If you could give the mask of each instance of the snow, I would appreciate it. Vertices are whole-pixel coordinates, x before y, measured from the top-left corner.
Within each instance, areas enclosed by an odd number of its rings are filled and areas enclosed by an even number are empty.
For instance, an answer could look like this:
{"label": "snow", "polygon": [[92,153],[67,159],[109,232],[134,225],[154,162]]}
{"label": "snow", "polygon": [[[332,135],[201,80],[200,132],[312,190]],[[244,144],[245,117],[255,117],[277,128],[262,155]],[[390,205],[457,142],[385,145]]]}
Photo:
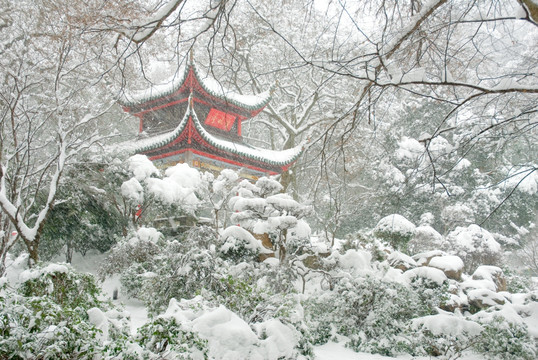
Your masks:
{"label": "snow", "polygon": [[[247,154],[250,158],[259,159],[268,162],[274,162],[278,164],[288,164],[290,160],[296,158],[303,150],[304,145],[306,144],[306,140],[295,147],[289,149],[279,150],[260,149],[241,143],[237,143],[216,137],[210,134],[200,125],[197,128],[204,139],[211,139],[211,142],[215,144],[217,148],[229,151],[233,153],[238,153]],[[193,115],[196,119],[197,124],[201,124],[193,110]]]}
{"label": "snow", "polygon": [[147,158],[147,156],[138,154],[132,156],[127,160],[128,166],[129,171],[135,176],[136,180],[140,181],[144,181],[152,175],[158,175],[159,173],[158,169],[153,165],[152,161]]}
{"label": "snow", "polygon": [[150,227],[142,227],[137,230],[137,236],[141,241],[148,242],[156,243],[162,235],[163,234],[154,228]]}
{"label": "snow", "polygon": [[498,252],[502,249],[500,245],[488,231],[475,224],[472,224],[467,227],[458,227],[447,236],[447,241],[454,246],[455,245],[463,251],[467,253],[480,252]]}
{"label": "snow", "polygon": [[461,158],[454,167],[454,170],[456,170],[460,171],[468,168],[471,166],[471,162],[468,160],[464,158]]}
{"label": "snow", "polygon": [[478,280],[488,280],[493,282],[494,281],[496,277],[504,275],[502,269],[496,266],[486,265],[482,265],[477,268],[473,274],[473,279]]}
{"label": "snow", "polygon": [[140,24],[133,26],[138,30],[125,34],[130,37],[131,37],[133,41],[138,42],[143,40],[147,37],[158,28],[160,23],[169,16],[182,1],[180,0],[170,0],[150,17],[144,24]]}
{"label": "snow", "polygon": [[239,179],[239,175],[234,171],[230,169],[223,169],[220,173],[216,180],[212,184],[214,193],[217,193],[225,191],[225,188],[227,184],[237,182]]}
{"label": "snow", "polygon": [[109,328],[108,320],[105,314],[99,309],[94,307],[88,310],[87,309],[87,313],[89,318],[89,322],[95,326],[95,327],[103,332],[98,335],[102,340],[106,340],[108,338]]}
{"label": "snow", "polygon": [[200,172],[195,168],[191,168],[188,164],[176,164],[175,166],[167,168],[165,172],[165,176],[182,187],[186,188],[195,189],[199,188],[202,184]]}
{"label": "snow", "polygon": [[445,271],[461,271],[464,267],[464,263],[460,257],[456,256],[438,256],[440,257],[435,257],[430,260],[429,266]]}
{"label": "snow", "polygon": [[475,280],[471,278],[464,280],[460,285],[463,291],[467,292],[471,291],[475,289],[486,289],[495,292],[497,288],[494,282],[490,280]]}
{"label": "snow", "polygon": [[531,167],[531,168],[520,169],[517,171],[510,171],[507,175],[507,179],[504,183],[507,187],[512,188],[517,186],[517,190],[532,196],[538,193],[538,172],[536,168]]}
{"label": "snow", "polygon": [[415,228],[413,239],[409,242],[409,248],[416,252],[420,251],[422,252],[435,249],[439,247],[442,243],[443,239],[442,235],[438,233],[435,229],[430,226],[426,225],[422,225]]}
{"label": "snow", "polygon": [[382,232],[397,233],[406,236],[406,235],[410,236],[414,234],[415,229],[415,225],[409,221],[404,217],[398,214],[394,214],[385,217],[380,220],[377,224],[374,230],[376,232]]}
{"label": "snow", "polygon": [[444,314],[439,314],[427,316],[412,320],[412,326],[416,329],[421,328],[429,331],[434,335],[441,335],[460,336],[463,334],[474,336],[479,335],[483,330],[482,326],[473,321],[467,320],[462,317],[453,314],[443,313]]}
{"label": "snow", "polygon": [[256,332],[243,320],[234,313],[222,305],[215,308],[209,308],[199,307],[202,302],[201,296],[188,300],[181,300],[171,299],[167,312],[160,317],[174,317],[184,328],[195,332],[202,338],[208,340],[209,352],[209,357],[213,359],[231,360],[240,359],[268,359],[291,358],[298,340],[294,330],[276,319],[272,319],[255,325]]}
{"label": "snow", "polygon": [[417,263],[417,264],[422,266],[424,265],[435,256],[442,256],[446,255],[446,253],[440,250],[433,250],[431,251],[425,252],[417,254],[412,257]]}
{"label": "snow", "polygon": [[353,275],[357,275],[364,274],[365,271],[371,270],[371,255],[368,251],[349,249],[346,253],[342,255],[337,252],[333,252],[329,258],[330,259],[335,259],[342,268],[346,270]]}
{"label": "snow", "polygon": [[265,358],[270,359],[288,358],[293,358],[294,351],[294,347],[298,340],[296,332],[289,327],[285,325],[278,319],[270,319],[255,326],[257,334],[265,334],[265,339],[261,340],[260,348],[262,348],[261,352]]}
{"label": "snow", "polygon": [[61,273],[68,273],[68,266],[66,263],[65,265],[61,264],[51,263],[45,267],[36,269],[35,268],[31,269],[24,270],[19,276],[19,281],[24,282],[38,278],[44,274]]}
{"label": "snow", "polygon": [[241,241],[241,244],[247,248],[253,250],[257,250],[263,253],[272,253],[272,251],[265,248],[261,243],[261,241],[257,240],[250,232],[238,226],[233,225],[228,227],[222,232],[221,237],[225,242],[219,250],[225,253],[231,249],[238,245],[236,241],[237,240]]}
{"label": "snow", "polygon": [[403,137],[398,143],[399,148],[396,151],[396,158],[400,160],[404,159],[408,159],[414,161],[424,154],[425,150],[424,146],[416,140],[412,138],[407,137]]}
{"label": "snow", "polygon": [[395,266],[392,264],[397,264],[402,263],[410,267],[416,267],[417,263],[409,256],[403,253],[396,251],[395,251],[390,254],[389,255],[387,259],[389,263],[391,266]]}
{"label": "snow", "polygon": [[270,99],[272,91],[268,90],[256,95],[240,94],[234,92],[223,87],[221,83],[214,79],[210,77],[205,77],[201,79],[202,86],[213,94],[219,97],[228,99],[234,102],[246,105],[251,107],[258,106],[265,103]]}
{"label": "snow", "polygon": [[436,283],[439,287],[446,281],[448,281],[448,279],[444,272],[438,269],[430,267],[416,267],[418,268],[410,269],[403,273],[403,277],[410,283],[417,278],[426,279]]}
{"label": "snow", "polygon": [[488,289],[473,289],[467,293],[468,298],[469,302],[478,301],[487,306],[493,306],[506,303],[506,299],[501,295],[495,292]]}
{"label": "snow", "polygon": [[231,198],[229,203],[232,209],[237,212],[250,211],[255,211],[260,213],[264,213],[264,209],[266,205],[266,200],[262,198],[247,198],[240,196]]}
{"label": "snow", "polygon": [[282,194],[277,194],[270,196],[268,196],[266,200],[268,204],[273,206],[274,208],[288,212],[293,212],[303,207],[304,206],[295,201],[289,194],[280,193]]}
{"label": "snow", "polygon": [[270,231],[290,229],[296,226],[298,221],[296,217],[288,215],[283,215],[285,216],[273,216],[267,219],[268,226],[270,230]]}
{"label": "snow", "polygon": [[[194,72],[201,86],[210,93],[220,98],[226,99],[232,103],[236,103],[248,107],[260,106],[268,102],[271,97],[271,91],[268,90],[256,95],[242,94],[237,93],[225,88],[221,83],[209,76],[201,76],[201,75],[196,65],[194,65]],[[188,74],[189,67],[182,67],[171,77],[159,84],[155,84],[144,90],[128,92],[123,95],[122,101],[128,104],[134,104],[144,102],[177,91],[184,82]]]}
{"label": "snow", "polygon": [[142,186],[136,178],[132,178],[122,183],[120,190],[123,197],[136,204],[142,203],[144,198],[144,191]]}
{"label": "snow", "polygon": [[218,308],[210,310],[192,320],[192,330],[199,333],[200,337],[210,340],[210,353],[223,359],[230,359],[247,358],[250,354],[249,348],[255,346],[258,340],[257,336],[251,329],[249,325],[228,309],[221,305]]}
{"label": "snow", "polygon": [[186,207],[190,207],[198,205],[200,201],[195,194],[197,189],[202,186],[202,179],[198,170],[190,167],[186,164],[178,164],[167,169],[163,179],[155,178],[150,178],[146,179],[148,192],[166,204],[177,204]]}

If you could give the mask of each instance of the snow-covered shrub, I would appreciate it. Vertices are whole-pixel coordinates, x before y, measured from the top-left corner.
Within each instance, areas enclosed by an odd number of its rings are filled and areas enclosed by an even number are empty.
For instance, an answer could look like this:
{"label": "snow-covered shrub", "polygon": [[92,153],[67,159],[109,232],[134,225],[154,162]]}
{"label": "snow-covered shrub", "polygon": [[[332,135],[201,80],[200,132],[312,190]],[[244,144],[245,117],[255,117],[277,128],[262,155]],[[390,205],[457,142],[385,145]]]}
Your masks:
{"label": "snow-covered shrub", "polygon": [[525,324],[510,322],[499,316],[495,316],[491,321],[482,324],[484,330],[481,334],[480,339],[474,343],[474,350],[481,353],[488,359],[500,359],[513,360],[520,359],[529,360],[536,359],[538,352],[535,340],[529,334]]}
{"label": "snow-covered shrub", "polygon": [[133,267],[123,275],[121,279],[122,283],[131,294],[135,294],[146,303],[149,313],[158,313],[166,307],[170,298],[190,298],[204,292],[217,293],[224,290],[225,286],[222,280],[226,275],[221,259],[209,250],[197,249],[186,251],[179,241],[171,241],[165,247],[162,253],[151,262],[145,264],[141,267]]}
{"label": "snow-covered shrub", "polygon": [[508,268],[503,268],[503,272],[506,279],[507,291],[510,293],[524,293],[529,292],[532,288],[532,282],[530,278]]}
{"label": "snow-covered shrub", "polygon": [[444,245],[446,251],[460,257],[464,262],[466,272],[470,273],[475,270],[478,265],[498,265],[501,258],[501,246],[488,231],[475,224],[472,224],[467,227],[458,227],[447,235]]}
{"label": "snow-covered shrub", "polygon": [[230,208],[234,212],[231,216],[231,221],[254,234],[267,234],[271,243],[266,245],[276,251],[280,260],[285,260],[288,250],[296,250],[310,237],[310,228],[302,219],[310,213],[310,207],[300,204],[287,194],[277,193],[282,189],[282,185],[274,179],[262,177],[254,184],[244,180],[234,189],[237,195],[231,198],[228,204]]}
{"label": "snow-covered shrub", "polygon": [[403,252],[407,252],[407,245],[413,236],[415,231],[416,226],[404,217],[398,214],[393,214],[383,218],[379,221],[374,229],[374,235],[388,242],[393,248]]}
{"label": "snow-covered shrub", "polygon": [[[151,246],[152,252],[144,255],[139,260],[127,258],[119,269],[121,284],[129,295],[136,297],[145,302],[150,313],[158,313],[165,309],[171,297],[182,298],[189,298],[204,292],[217,292],[225,290],[225,285],[221,280],[227,276],[223,259],[219,257],[216,249],[217,243],[217,237],[213,229],[206,227],[194,228],[179,240],[162,240],[158,246]],[[113,252],[112,257],[124,258],[124,254],[118,249],[119,253]],[[133,245],[139,244],[142,240],[136,237]],[[114,271],[105,273],[109,276]]]}
{"label": "snow-covered shrub", "polygon": [[100,291],[91,275],[75,273],[68,265],[52,264],[45,267],[38,267],[21,273],[22,284],[16,290],[5,284],[0,289],[0,358],[47,359],[91,359],[98,355],[105,360],[122,354],[123,358],[130,359],[127,350],[129,340],[127,321],[123,312],[113,309],[110,305],[99,300]]}
{"label": "snow-covered shrub", "polygon": [[424,292],[423,288],[414,289],[399,283],[388,281],[371,276],[346,278],[337,283],[333,292],[326,292],[317,297],[308,299],[305,305],[305,317],[310,329],[313,343],[320,344],[328,341],[336,334],[341,334],[350,338],[348,345],[355,350],[390,355],[404,351],[410,352],[414,345],[407,337],[410,319],[426,315],[433,314],[440,300],[434,292],[424,296],[420,296],[420,292]]}
{"label": "snow-covered shrub", "polygon": [[104,277],[119,273],[128,268],[135,263],[143,263],[152,259],[155,255],[159,253],[163,244],[161,240],[162,235],[156,229],[143,227],[130,236],[128,240],[122,240],[112,248],[110,253],[99,270],[101,277]]}
{"label": "snow-covered shrub", "polygon": [[137,342],[146,350],[142,352],[151,358],[151,354],[160,358],[175,359],[207,359],[207,340],[201,338],[194,332],[185,329],[179,321],[174,317],[159,316],[139,328],[136,338]]}
{"label": "snow-covered shrub", "polygon": [[430,251],[441,248],[442,243],[443,239],[441,235],[433,228],[427,225],[421,225],[423,226],[418,226],[415,230],[413,238],[409,241],[408,246],[408,250],[410,254],[417,254],[423,252]]}
{"label": "snow-covered shrub", "polygon": [[414,330],[413,342],[417,345],[418,351],[422,351],[431,356],[442,356],[443,359],[456,359],[460,357],[463,351],[468,350],[478,341],[479,337],[483,330],[482,326],[475,322],[456,315],[443,313],[418,318],[413,320],[411,328]]}
{"label": "snow-covered shrub", "polygon": [[248,321],[253,317],[259,305],[264,303],[265,299],[269,297],[271,294],[260,287],[253,281],[252,277],[245,279],[244,279],[230,275],[220,280],[225,290],[213,295],[217,303],[223,304],[229,309],[240,316],[242,318]]}
{"label": "snow-covered shrub", "polygon": [[220,236],[223,242],[219,249],[225,258],[230,259],[235,262],[252,261],[261,253],[271,253],[273,252],[263,247],[261,242],[257,239],[248,231],[238,226],[230,226],[224,230]]}
{"label": "snow-covered shrub", "polygon": [[87,273],[76,273],[68,264],[50,264],[44,267],[39,267],[26,270],[20,274],[20,279],[23,281],[18,290],[24,297],[45,297],[49,298],[60,306],[65,307],[87,309],[99,306],[101,302],[98,298],[100,293],[100,289],[97,285],[93,276]]}
{"label": "snow-covered shrub", "polygon": [[299,357],[300,339],[301,335],[294,327],[280,320],[279,316],[273,316],[267,320],[263,320],[250,325],[223,305],[217,306],[205,301],[202,297],[198,296],[189,300],[181,300],[171,299],[167,311],[159,315],[156,319],[140,329],[138,338],[141,343],[154,353],[158,353],[160,358],[181,359],[252,359],[295,359]]}

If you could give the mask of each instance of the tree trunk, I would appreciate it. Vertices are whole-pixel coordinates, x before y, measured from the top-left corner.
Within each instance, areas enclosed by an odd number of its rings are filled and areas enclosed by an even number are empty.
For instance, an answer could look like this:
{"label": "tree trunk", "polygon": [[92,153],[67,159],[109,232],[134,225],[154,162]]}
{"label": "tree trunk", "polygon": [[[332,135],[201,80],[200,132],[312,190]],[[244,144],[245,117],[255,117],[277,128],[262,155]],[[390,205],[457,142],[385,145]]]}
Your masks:
{"label": "tree trunk", "polygon": [[38,245],[39,241],[35,241],[35,240],[30,243],[25,241],[29,255],[28,264],[30,268],[34,266],[38,263],[39,259],[38,250]]}

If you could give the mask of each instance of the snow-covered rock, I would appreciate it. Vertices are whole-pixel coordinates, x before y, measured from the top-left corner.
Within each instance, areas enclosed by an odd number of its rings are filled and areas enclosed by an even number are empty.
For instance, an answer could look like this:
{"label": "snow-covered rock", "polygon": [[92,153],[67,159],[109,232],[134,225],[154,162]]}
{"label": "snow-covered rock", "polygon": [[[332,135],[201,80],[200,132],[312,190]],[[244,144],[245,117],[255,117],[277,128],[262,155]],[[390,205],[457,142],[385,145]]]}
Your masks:
{"label": "snow-covered rock", "polygon": [[409,256],[397,251],[395,251],[388,255],[387,261],[388,261],[390,266],[401,270],[404,271],[417,267],[417,263]]}
{"label": "snow-covered rock", "polygon": [[505,304],[506,300],[505,297],[497,293],[487,289],[475,289],[470,291],[467,293],[469,304],[479,309],[484,309],[492,306]]}
{"label": "snow-covered rock", "polygon": [[428,266],[430,262],[434,257],[443,256],[447,255],[446,253],[440,250],[434,250],[430,251],[417,254],[411,257],[416,261],[416,263],[420,266]]}
{"label": "snow-covered rock", "polygon": [[439,257],[434,257],[429,261],[429,266],[442,270],[448,278],[456,280],[460,280],[464,269],[464,264],[462,260],[457,256],[437,256]]}
{"label": "snow-covered rock", "polygon": [[493,282],[495,285],[495,291],[499,292],[502,291],[506,291],[507,289],[506,279],[503,272],[501,268],[495,266],[483,265],[477,268],[473,274],[472,277],[473,280],[484,280]]}

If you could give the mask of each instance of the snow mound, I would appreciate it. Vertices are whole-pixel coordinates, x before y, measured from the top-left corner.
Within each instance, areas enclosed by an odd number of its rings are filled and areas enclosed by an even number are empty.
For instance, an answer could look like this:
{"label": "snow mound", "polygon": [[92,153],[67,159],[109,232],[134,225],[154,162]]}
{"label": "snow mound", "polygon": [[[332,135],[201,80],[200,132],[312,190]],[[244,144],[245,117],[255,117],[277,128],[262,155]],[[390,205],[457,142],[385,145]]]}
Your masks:
{"label": "snow mound", "polygon": [[501,268],[495,266],[487,265],[482,265],[477,268],[473,274],[472,277],[473,280],[481,280],[488,281],[494,284],[496,291],[505,291],[507,286],[505,277],[503,272]]}
{"label": "snow mound", "polygon": [[469,291],[467,295],[469,303],[476,306],[481,309],[483,309],[491,306],[500,305],[504,304],[506,301],[505,297],[497,293],[487,289],[476,289]]}
{"label": "snow mound", "polygon": [[418,265],[423,266],[427,266],[429,263],[434,257],[447,255],[446,254],[446,253],[440,250],[434,250],[430,251],[417,254],[412,257],[417,263]]}
{"label": "snow mound", "polygon": [[441,246],[443,239],[442,235],[438,233],[435,229],[428,225],[423,225],[416,227],[413,238],[409,244],[409,250],[413,253],[428,251],[432,250],[437,249]]}
{"label": "snow mound", "polygon": [[162,235],[163,234],[156,229],[152,227],[141,227],[141,228],[137,230],[137,236],[141,241],[156,243]]}
{"label": "snow mound", "polygon": [[121,193],[124,198],[137,204],[142,203],[144,198],[144,193],[143,188],[139,181],[135,177],[128,180],[122,183],[121,188]]}

